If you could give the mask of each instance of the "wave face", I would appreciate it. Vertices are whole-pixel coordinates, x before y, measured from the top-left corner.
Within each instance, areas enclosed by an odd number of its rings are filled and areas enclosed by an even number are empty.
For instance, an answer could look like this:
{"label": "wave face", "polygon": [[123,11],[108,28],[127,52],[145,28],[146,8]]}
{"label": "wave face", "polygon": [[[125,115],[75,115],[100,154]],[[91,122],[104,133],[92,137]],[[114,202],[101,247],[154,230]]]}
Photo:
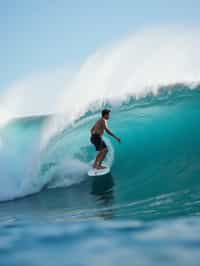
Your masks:
{"label": "wave face", "polygon": [[[122,138],[122,143],[118,144],[106,136],[105,140],[108,144],[110,152],[107,161],[112,167],[112,177],[106,177],[114,182],[112,189],[114,200],[107,210],[108,214],[114,209],[116,217],[159,218],[163,216],[176,216],[188,214],[194,215],[199,213],[200,189],[199,175],[200,171],[200,107],[200,87],[198,86],[192,88],[184,84],[178,84],[167,87],[161,87],[157,95],[150,94],[140,99],[129,97],[122,105],[113,107],[110,128]],[[100,109],[94,112],[90,110],[72,124],[59,132],[41,150],[40,141],[50,117],[35,117],[13,120],[1,129],[0,156],[1,171],[0,188],[0,200],[5,201],[25,196],[46,189],[76,185],[81,188],[88,179],[87,172],[90,163],[96,154],[89,140],[89,130],[99,114]],[[88,210],[88,216],[94,215],[94,210]],[[97,191],[102,184],[97,182],[96,187]],[[110,104],[104,103],[101,108]],[[73,194],[76,199],[79,195]]]}

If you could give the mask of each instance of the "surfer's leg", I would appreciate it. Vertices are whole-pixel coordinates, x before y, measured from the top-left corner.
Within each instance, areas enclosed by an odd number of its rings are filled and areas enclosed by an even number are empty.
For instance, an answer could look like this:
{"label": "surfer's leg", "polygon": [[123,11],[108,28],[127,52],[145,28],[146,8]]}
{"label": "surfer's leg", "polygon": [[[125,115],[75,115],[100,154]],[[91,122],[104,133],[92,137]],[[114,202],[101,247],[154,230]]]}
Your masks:
{"label": "surfer's leg", "polygon": [[102,151],[100,151],[96,157],[93,167],[98,169],[99,167],[100,162],[102,155]]}
{"label": "surfer's leg", "polygon": [[95,161],[93,165],[93,168],[97,168],[99,163],[99,160],[100,152],[96,157]]}
{"label": "surfer's leg", "polygon": [[101,164],[105,158],[106,154],[107,154],[108,150],[109,149],[105,148],[101,150],[97,156],[95,161],[93,167],[99,169],[103,169],[106,167],[101,166]]}
{"label": "surfer's leg", "polygon": [[101,151],[99,155],[99,159],[98,157],[99,161],[98,168],[101,169],[105,169],[106,167],[101,165],[106,156],[108,152],[108,149],[106,144],[103,139],[101,142]]}
{"label": "surfer's leg", "polygon": [[96,149],[96,151],[100,151],[96,157],[95,161],[93,165],[93,168],[99,169],[103,169],[106,167],[101,166],[101,164],[105,158],[106,155],[108,151],[108,149],[105,143],[102,139],[101,136],[97,135],[93,135],[91,138],[91,142],[95,145]]}
{"label": "surfer's leg", "polygon": [[108,149],[107,148],[103,148],[100,153],[98,159],[98,167],[101,169],[107,168],[103,166],[101,166],[101,165],[106,156],[108,152]]}

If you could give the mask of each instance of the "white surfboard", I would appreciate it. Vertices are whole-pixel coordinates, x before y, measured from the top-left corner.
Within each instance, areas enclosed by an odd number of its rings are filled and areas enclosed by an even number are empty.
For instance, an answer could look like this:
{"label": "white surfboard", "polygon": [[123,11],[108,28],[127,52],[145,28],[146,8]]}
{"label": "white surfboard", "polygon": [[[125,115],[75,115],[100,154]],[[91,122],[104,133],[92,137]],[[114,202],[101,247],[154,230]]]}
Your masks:
{"label": "white surfboard", "polygon": [[102,176],[107,174],[110,173],[110,167],[108,166],[107,165],[105,169],[94,169],[93,167],[89,169],[88,174],[88,176]]}

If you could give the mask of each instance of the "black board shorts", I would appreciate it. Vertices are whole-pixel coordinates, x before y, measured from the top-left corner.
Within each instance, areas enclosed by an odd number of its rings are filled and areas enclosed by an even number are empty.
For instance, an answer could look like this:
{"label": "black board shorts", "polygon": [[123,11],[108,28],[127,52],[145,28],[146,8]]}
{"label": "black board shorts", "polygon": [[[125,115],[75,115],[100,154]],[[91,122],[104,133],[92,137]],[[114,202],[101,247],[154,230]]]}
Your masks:
{"label": "black board shorts", "polygon": [[94,134],[90,137],[92,138],[90,139],[92,144],[95,146],[96,150],[96,151],[100,151],[105,148],[107,148],[107,146],[100,135],[96,134]]}

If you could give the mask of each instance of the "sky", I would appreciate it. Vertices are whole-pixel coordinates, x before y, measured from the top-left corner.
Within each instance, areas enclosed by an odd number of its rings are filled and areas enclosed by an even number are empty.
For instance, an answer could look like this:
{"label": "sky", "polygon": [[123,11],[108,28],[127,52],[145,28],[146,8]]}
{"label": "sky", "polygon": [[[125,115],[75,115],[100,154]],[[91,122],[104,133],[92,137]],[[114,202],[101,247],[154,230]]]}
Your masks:
{"label": "sky", "polygon": [[129,33],[151,25],[166,24],[191,25],[200,26],[200,0],[172,0],[164,1],[153,0],[149,1],[119,0],[100,1],[92,0],[34,0],[0,0],[0,91],[4,90],[17,80],[22,80],[36,73],[45,72],[52,72],[56,69],[69,66],[74,67],[84,62],[85,58],[99,48],[124,36]]}

